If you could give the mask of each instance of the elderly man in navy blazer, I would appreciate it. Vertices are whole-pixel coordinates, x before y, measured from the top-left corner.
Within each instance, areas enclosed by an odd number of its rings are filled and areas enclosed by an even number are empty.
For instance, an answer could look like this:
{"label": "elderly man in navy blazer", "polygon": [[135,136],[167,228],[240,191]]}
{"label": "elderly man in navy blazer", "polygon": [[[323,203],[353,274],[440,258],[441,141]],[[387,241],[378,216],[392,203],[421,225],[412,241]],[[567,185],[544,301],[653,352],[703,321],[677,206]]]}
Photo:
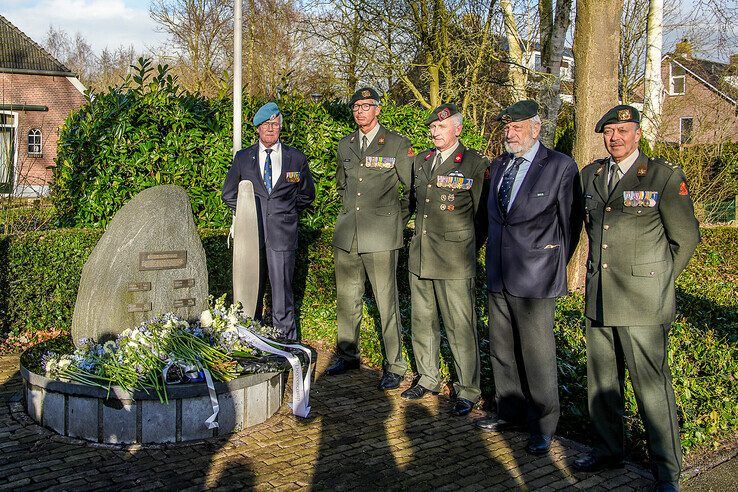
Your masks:
{"label": "elderly man in navy blazer", "polygon": [[276,103],[270,101],[259,109],[252,120],[260,138],[257,143],[236,153],[222,190],[222,200],[235,212],[239,181],[250,180],[253,184],[256,203],[260,242],[260,267],[256,318],[261,321],[267,271],[271,288],[273,325],[285,339],[297,339],[292,286],[298,237],[298,213],[308,207],[315,198],[314,183],[309,169],[307,157],[301,152],[280,142],[279,136],[283,121],[282,116]]}
{"label": "elderly man in navy blazer", "polygon": [[578,168],[571,158],[546,147],[538,141],[541,125],[537,103],[528,100],[518,102],[503,110],[497,118],[504,123],[505,153],[491,163],[487,207],[488,228],[486,262],[489,303],[489,331],[497,415],[475,422],[483,430],[494,431],[515,427],[526,427],[531,434],[526,450],[533,455],[547,454],[557,425],[560,411],[558,397],[555,343],[553,330],[555,298],[567,294],[566,266],[577,244],[582,225]]}

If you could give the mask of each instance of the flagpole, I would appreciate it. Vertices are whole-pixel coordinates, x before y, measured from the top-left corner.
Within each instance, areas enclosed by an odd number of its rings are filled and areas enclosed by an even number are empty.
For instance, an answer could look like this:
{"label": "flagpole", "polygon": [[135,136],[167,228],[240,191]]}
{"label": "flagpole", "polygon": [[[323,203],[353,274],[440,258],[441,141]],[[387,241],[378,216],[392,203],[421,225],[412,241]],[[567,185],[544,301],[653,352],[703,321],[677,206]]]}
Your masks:
{"label": "flagpole", "polygon": [[234,0],[234,52],[233,75],[233,155],[241,149],[242,123],[242,0]]}

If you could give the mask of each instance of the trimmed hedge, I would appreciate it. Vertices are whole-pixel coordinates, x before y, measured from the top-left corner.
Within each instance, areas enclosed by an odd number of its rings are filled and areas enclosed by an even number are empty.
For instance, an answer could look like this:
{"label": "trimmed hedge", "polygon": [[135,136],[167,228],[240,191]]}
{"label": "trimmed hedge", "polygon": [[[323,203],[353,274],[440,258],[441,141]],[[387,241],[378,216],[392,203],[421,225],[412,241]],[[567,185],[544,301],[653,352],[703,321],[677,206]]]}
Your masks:
{"label": "trimmed hedge", "polygon": [[[738,250],[738,228],[702,228],[703,239],[693,259],[678,280],[678,314],[671,333],[670,359],[682,429],[682,444],[687,451],[698,445],[705,445],[734,434],[738,428],[738,407],[735,402],[738,386]],[[82,266],[102,233],[100,229],[61,229],[16,236],[0,236],[0,333],[15,334],[51,329],[69,330]],[[333,265],[332,230],[301,229],[295,292],[303,339],[335,342],[336,298]],[[573,294],[558,300],[555,331],[557,342],[559,377],[562,412],[561,431],[587,440],[586,398],[586,358],[581,294]],[[224,229],[201,229],[201,235],[208,259],[210,292],[215,295],[231,291],[231,254],[226,245]],[[374,366],[382,364],[378,311],[368,295],[361,330],[361,351],[364,362]],[[486,300],[481,253],[477,283],[477,306],[483,365],[483,388],[486,398],[491,396],[492,380],[488,354]],[[410,309],[406,249],[401,257],[399,283],[405,347],[411,362]],[[640,419],[628,418],[633,441],[642,449],[644,442]],[[626,414],[631,417],[637,411],[632,389],[626,388]],[[448,376],[450,355],[444,341],[443,371]]]}

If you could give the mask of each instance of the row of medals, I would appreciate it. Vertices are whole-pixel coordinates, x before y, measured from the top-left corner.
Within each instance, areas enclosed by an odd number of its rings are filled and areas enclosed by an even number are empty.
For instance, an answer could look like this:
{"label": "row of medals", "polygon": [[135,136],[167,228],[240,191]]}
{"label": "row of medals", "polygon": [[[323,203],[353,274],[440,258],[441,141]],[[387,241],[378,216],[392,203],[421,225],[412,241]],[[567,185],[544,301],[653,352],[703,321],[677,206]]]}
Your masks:
{"label": "row of medals", "polygon": [[[441,200],[442,201],[446,202],[444,201],[452,202],[456,199],[454,194],[443,194],[440,196]],[[445,202],[440,205],[440,209],[443,210],[454,211],[455,207],[453,203],[449,203],[448,206]]]}

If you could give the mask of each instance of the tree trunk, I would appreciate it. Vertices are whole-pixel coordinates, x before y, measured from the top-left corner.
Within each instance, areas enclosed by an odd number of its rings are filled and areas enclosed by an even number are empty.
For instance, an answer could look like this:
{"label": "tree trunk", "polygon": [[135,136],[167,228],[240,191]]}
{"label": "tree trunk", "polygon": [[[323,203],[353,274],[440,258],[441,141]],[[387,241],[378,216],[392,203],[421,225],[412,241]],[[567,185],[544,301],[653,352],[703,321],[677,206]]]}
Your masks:
{"label": "tree trunk", "polygon": [[558,0],[556,7],[556,15],[552,28],[549,32],[549,38],[545,42],[541,37],[542,55],[542,65],[550,75],[551,85],[546,84],[540,96],[542,118],[543,120],[540,139],[548,148],[553,148],[558,116],[561,107],[560,90],[561,81],[560,72],[566,34],[571,21],[571,12],[572,0]]}
{"label": "tree trunk", "polygon": [[661,72],[661,63],[663,39],[663,0],[650,0],[647,24],[647,47],[646,64],[644,78],[644,100],[642,126],[643,135],[651,147],[655,144],[660,124],[663,88]]}
{"label": "tree trunk", "polygon": [[512,4],[510,0],[501,0],[501,7],[504,19],[505,29],[509,47],[508,49],[510,59],[509,74],[511,99],[515,102],[526,99],[527,71],[524,65],[524,52],[521,45],[517,24],[514,16]]}
{"label": "tree trunk", "polygon": [[[600,135],[593,132],[596,123],[606,111],[618,103],[618,59],[620,35],[620,23],[623,0],[577,0],[574,41],[575,78],[574,85],[575,117],[575,136],[573,156],[580,169],[605,152]],[[583,239],[569,266],[569,281],[571,289],[579,289],[584,283],[587,243]]]}

